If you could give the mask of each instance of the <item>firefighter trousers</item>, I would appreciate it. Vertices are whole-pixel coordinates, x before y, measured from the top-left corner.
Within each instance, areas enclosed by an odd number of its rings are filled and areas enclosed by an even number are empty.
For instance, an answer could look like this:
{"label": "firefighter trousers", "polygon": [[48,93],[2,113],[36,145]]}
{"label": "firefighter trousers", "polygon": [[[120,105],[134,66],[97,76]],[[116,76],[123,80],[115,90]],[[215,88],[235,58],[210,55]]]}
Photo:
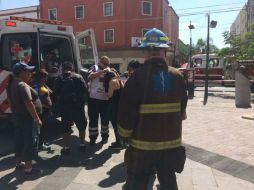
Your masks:
{"label": "firefighter trousers", "polygon": [[88,100],[88,107],[89,125],[89,137],[91,141],[95,141],[97,139],[98,133],[98,120],[100,115],[101,123],[101,135],[102,139],[107,139],[109,136],[109,126],[108,128],[109,123],[108,106],[108,100],[101,100],[90,98]]}
{"label": "firefighter trousers", "polygon": [[125,153],[125,162],[127,169],[127,178],[124,190],[147,190],[151,186],[151,179],[153,179],[156,173],[160,184],[160,190],[178,190],[177,184],[176,177],[174,169],[174,163],[170,162],[173,155],[174,157],[174,150],[170,150],[149,151],[139,150],[130,146],[127,149]]}

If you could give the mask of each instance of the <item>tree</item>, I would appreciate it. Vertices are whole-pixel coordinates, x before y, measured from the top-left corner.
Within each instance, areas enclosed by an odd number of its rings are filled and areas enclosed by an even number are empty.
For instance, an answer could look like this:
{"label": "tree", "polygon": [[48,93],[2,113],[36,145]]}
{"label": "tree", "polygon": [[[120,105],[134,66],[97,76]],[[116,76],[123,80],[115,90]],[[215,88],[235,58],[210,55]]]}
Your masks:
{"label": "tree", "polygon": [[[207,44],[206,40],[204,40],[201,38],[200,37],[197,41],[197,43],[194,47],[196,53],[206,53],[207,45]],[[210,47],[209,50],[210,53],[216,53],[220,50],[217,48],[218,47],[210,43],[209,46]],[[210,42],[214,40],[210,39]]]}
{"label": "tree", "polygon": [[228,31],[224,31],[226,32],[223,32],[224,41],[225,45],[229,45],[229,47],[223,48],[220,50],[219,55],[228,58],[232,58],[235,60],[246,60],[250,59],[253,60],[254,58],[254,32],[247,32],[242,39],[240,36],[239,36],[232,34]]}

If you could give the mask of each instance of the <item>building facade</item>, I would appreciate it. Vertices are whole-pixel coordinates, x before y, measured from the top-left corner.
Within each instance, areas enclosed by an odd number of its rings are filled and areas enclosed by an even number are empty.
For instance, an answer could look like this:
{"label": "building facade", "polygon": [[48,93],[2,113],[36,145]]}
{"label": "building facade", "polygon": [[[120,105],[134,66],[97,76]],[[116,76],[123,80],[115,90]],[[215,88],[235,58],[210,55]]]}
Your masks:
{"label": "building facade", "polygon": [[40,18],[40,11],[39,6],[31,6],[29,7],[25,7],[13,9],[4,10],[0,10],[0,19],[2,20],[9,19],[11,15],[12,16],[24,17],[31,18]]}
{"label": "building facade", "polygon": [[[94,28],[99,55],[106,55],[110,57],[112,63],[119,66],[121,72],[124,72],[130,59],[137,59],[143,62],[143,57],[142,52],[137,50],[138,43],[141,39],[146,31],[154,27],[163,30],[170,38],[174,44],[175,54],[178,54],[179,17],[176,14],[172,7],[170,7],[167,0],[60,0],[40,0],[40,10],[41,18],[53,20],[61,20],[67,25],[72,25],[75,33],[77,33],[89,28]],[[168,55],[169,59],[172,59],[173,50]]]}
{"label": "building facade", "polygon": [[232,34],[238,35],[242,37],[244,36],[246,32],[248,32],[253,31],[254,19],[254,0],[248,0],[247,2],[238,14],[235,20],[232,24],[230,30]]}

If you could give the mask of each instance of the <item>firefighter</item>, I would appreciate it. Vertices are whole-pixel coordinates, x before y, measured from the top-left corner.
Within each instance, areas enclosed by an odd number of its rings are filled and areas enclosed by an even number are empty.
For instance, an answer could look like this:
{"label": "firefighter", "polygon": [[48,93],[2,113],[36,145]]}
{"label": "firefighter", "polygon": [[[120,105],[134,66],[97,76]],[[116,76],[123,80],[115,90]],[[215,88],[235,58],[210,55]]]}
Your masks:
{"label": "firefighter", "polygon": [[161,190],[177,190],[177,185],[175,172],[180,173],[183,169],[186,157],[185,153],[185,149],[181,144],[182,120],[186,119],[187,92],[184,80],[181,74],[173,67],[167,66],[166,59],[166,52],[169,47],[169,38],[161,31],[155,28],[148,31],[145,35],[143,41],[139,47],[143,50],[145,59],[144,66],[137,69],[127,81],[122,93],[119,105],[118,120],[118,131],[122,142],[129,141],[129,146],[125,153],[125,162],[127,169],[127,180],[124,186],[125,190],[146,190],[149,185],[151,177],[156,173],[159,181]]}

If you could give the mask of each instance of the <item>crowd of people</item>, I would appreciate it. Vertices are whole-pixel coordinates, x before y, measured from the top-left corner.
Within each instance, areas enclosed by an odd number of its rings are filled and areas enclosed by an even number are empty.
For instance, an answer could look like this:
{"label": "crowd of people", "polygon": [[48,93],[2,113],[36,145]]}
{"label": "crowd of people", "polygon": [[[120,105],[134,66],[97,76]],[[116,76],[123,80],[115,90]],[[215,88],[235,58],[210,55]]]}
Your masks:
{"label": "crowd of people", "polygon": [[[79,133],[80,143],[79,150],[84,153],[86,149],[85,139],[87,124],[88,124],[84,108],[87,100],[88,107],[89,127],[89,145],[94,146],[99,133],[98,124],[98,120],[100,116],[101,127],[100,132],[103,144],[108,143],[109,131],[109,121],[113,125],[115,140],[109,147],[115,149],[122,149],[117,129],[117,111],[121,93],[124,84],[120,78],[119,74],[114,68],[110,68],[110,59],[106,56],[102,56],[98,64],[91,67],[88,74],[87,84],[81,75],[74,72],[74,66],[72,62],[67,61],[60,64],[55,58],[54,53],[49,52],[46,60],[41,69],[34,72],[35,68],[23,62],[16,63],[13,68],[13,76],[8,88],[8,97],[13,113],[13,119],[15,127],[15,135],[16,147],[15,151],[16,157],[16,167],[24,167],[25,174],[32,173],[32,160],[33,156],[36,152],[45,148],[45,143],[48,133],[48,126],[51,118],[60,116],[61,120],[61,127],[63,135],[63,140],[61,154],[66,155],[70,154],[70,139],[73,123],[77,128]],[[128,69],[132,73],[134,69],[138,68],[139,62],[135,60],[130,62]],[[132,66],[134,61],[136,66]]]}
{"label": "crowd of people", "polygon": [[[73,63],[68,61],[59,64],[52,53],[48,56],[49,61],[45,62],[42,68],[32,77],[34,67],[22,62],[14,64],[13,71],[13,78],[8,87],[8,95],[13,113],[13,120],[16,127],[16,147],[15,152],[17,168],[24,168],[24,173],[29,174],[33,173],[32,162],[36,133],[39,137],[38,148],[43,147],[46,137],[47,118],[56,112],[61,118],[61,126],[63,133],[63,141],[61,153],[68,156],[71,152],[70,147],[70,137],[74,123],[79,133],[80,142],[79,151],[86,152],[86,146],[85,140],[87,123],[89,134],[89,146],[95,146],[100,133],[101,143],[107,144],[109,136],[109,121],[114,128],[115,141],[108,147],[115,149],[127,148],[125,154],[124,161],[127,168],[127,178],[124,190],[144,190],[148,188],[149,181],[156,173],[160,184],[160,190],[177,190],[176,176],[175,172],[181,173],[186,159],[185,149],[181,144],[182,121],[186,119],[187,93],[184,79],[179,71],[167,64],[166,59],[166,52],[169,47],[169,39],[163,32],[157,29],[152,29],[145,34],[143,41],[139,47],[143,49],[145,61],[142,65],[136,60],[132,60],[127,67],[128,78],[124,83],[115,69],[110,67],[110,59],[106,56],[101,57],[98,64],[94,64],[89,70],[86,81],[81,75],[74,72]],[[87,99],[89,125],[85,114],[85,105]],[[98,124],[100,119],[100,130]],[[52,109],[55,105],[56,109]]]}

